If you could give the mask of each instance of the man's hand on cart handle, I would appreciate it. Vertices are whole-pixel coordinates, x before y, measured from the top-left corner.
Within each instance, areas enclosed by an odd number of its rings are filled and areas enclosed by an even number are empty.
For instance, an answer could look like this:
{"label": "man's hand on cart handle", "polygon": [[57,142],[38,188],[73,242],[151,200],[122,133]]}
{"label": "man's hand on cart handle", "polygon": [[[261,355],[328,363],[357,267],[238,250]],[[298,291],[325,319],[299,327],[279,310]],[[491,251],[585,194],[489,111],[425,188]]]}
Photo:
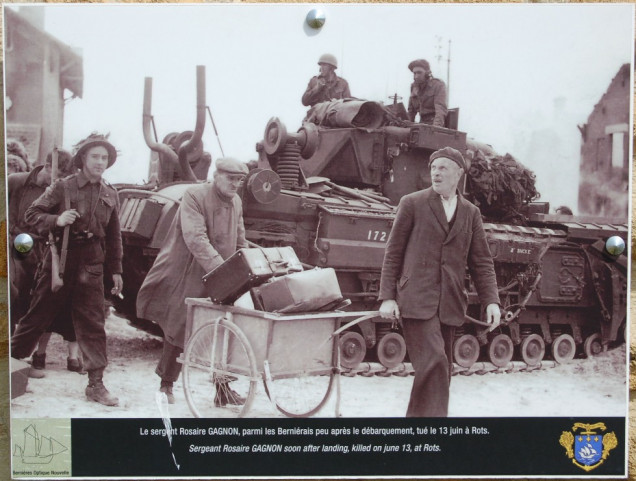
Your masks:
{"label": "man's hand on cart handle", "polygon": [[400,319],[400,313],[398,305],[396,301],[392,299],[385,299],[382,303],[379,309],[380,314],[382,318],[389,319],[393,319],[395,320]]}
{"label": "man's hand on cart handle", "polygon": [[487,306],[486,311],[486,322],[490,325],[488,333],[496,328],[500,325],[501,317],[501,310],[499,304],[492,303]]}

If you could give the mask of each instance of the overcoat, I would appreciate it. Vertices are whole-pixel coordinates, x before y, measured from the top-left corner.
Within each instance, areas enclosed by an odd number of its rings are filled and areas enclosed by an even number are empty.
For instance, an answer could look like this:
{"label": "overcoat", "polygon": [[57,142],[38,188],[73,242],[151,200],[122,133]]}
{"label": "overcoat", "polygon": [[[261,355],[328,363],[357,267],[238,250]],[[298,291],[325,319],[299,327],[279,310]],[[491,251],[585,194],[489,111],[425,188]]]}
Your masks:
{"label": "overcoat", "polygon": [[458,194],[455,221],[450,229],[440,197],[431,187],[405,196],[400,200],[395,221],[388,240],[381,276],[380,300],[393,299],[397,301],[403,318],[429,319],[439,312],[441,323],[458,326],[463,323],[468,301],[465,285],[466,266],[475,284],[478,294],[483,305],[499,302],[494,266],[488,247],[479,209]]}
{"label": "overcoat", "polygon": [[242,202],[238,196],[228,198],[220,193],[213,182],[194,186],[186,190],[171,226],[169,234],[154,263],[143,283],[137,298],[137,317],[157,322],[163,330],[165,338],[170,344],[183,348],[186,317],[185,297],[206,297],[202,277],[219,265],[239,248],[247,247],[242,214]]}

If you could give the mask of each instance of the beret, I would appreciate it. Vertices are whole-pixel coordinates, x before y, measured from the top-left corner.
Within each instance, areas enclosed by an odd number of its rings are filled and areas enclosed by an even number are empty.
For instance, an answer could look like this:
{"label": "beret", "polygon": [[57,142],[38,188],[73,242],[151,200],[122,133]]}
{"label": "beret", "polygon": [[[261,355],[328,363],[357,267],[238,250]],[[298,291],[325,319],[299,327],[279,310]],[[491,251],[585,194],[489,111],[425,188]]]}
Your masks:
{"label": "beret", "polygon": [[217,159],[216,164],[216,170],[220,172],[235,174],[242,174],[244,175],[248,173],[248,168],[246,164],[235,159],[228,157]]}
{"label": "beret", "polygon": [[430,71],[430,65],[428,61],[424,59],[418,59],[410,62],[408,66],[409,70],[414,71],[412,70],[416,67],[420,67],[428,71]]}
{"label": "beret", "polygon": [[429,159],[428,167],[430,168],[433,161],[438,158],[446,158],[454,162],[458,165],[463,169],[466,170],[466,165],[463,157],[461,153],[457,150],[453,148],[449,147],[445,147],[432,153]]}

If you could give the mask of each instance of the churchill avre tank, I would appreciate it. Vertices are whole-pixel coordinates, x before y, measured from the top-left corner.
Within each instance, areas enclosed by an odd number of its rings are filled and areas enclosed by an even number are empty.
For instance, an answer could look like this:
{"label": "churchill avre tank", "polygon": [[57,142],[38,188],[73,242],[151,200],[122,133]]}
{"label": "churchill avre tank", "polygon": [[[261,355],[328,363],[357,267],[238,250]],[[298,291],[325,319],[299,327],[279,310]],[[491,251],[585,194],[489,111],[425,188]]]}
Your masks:
{"label": "churchill avre tank", "polygon": [[[627,294],[627,255],[610,255],[604,246],[608,238],[617,236],[627,243],[627,221],[549,214],[549,203],[538,201],[533,173],[510,155],[499,156],[489,145],[470,140],[458,127],[458,111],[450,110],[446,128],[408,122],[403,105],[345,99],[316,105],[296,132],[290,132],[281,120],[273,118],[266,124],[264,138],[257,143],[258,165],[252,165],[243,187],[244,221],[248,240],[259,246],[292,246],[305,265],[335,268],[343,295],[352,301],[350,310],[377,310],[377,296],[384,251],[400,197],[432,185],[427,166],[430,153],[448,145],[463,152],[469,166],[460,186],[465,196],[480,208],[496,271],[503,313],[501,325],[490,333],[483,323],[481,306],[468,273],[465,284],[470,306],[463,326],[457,330],[453,351],[459,369],[469,369],[479,360],[502,368],[513,360],[537,367],[545,357],[561,363],[580,355],[590,356],[624,341]],[[145,141],[159,156],[157,182],[144,186],[119,186],[125,255],[124,298],[116,301],[116,308],[133,319],[136,294],[163,241],[184,190],[192,183],[206,180],[210,161],[200,141],[205,121],[204,71],[199,70],[197,85],[197,119],[195,131],[170,134],[161,142],[152,137],[150,82],[147,78],[143,120]],[[399,324],[377,318],[364,321],[341,335],[342,366],[353,369],[365,359],[377,360],[388,369],[399,367],[407,356]]]}

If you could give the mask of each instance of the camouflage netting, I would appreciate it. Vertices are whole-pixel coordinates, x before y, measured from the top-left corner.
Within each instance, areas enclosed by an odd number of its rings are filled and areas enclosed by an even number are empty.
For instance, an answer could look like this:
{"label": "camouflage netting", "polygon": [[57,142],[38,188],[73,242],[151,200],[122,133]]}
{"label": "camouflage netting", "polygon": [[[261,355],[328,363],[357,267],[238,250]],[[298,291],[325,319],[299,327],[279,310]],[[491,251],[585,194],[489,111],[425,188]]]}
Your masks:
{"label": "camouflage netting", "polygon": [[470,163],[467,190],[471,193],[474,202],[480,209],[483,215],[489,219],[514,223],[522,223],[524,216],[520,213],[524,205],[541,197],[535,186],[535,174],[524,166],[509,154],[503,156],[486,156],[482,151],[478,150],[474,154],[469,155]]}

